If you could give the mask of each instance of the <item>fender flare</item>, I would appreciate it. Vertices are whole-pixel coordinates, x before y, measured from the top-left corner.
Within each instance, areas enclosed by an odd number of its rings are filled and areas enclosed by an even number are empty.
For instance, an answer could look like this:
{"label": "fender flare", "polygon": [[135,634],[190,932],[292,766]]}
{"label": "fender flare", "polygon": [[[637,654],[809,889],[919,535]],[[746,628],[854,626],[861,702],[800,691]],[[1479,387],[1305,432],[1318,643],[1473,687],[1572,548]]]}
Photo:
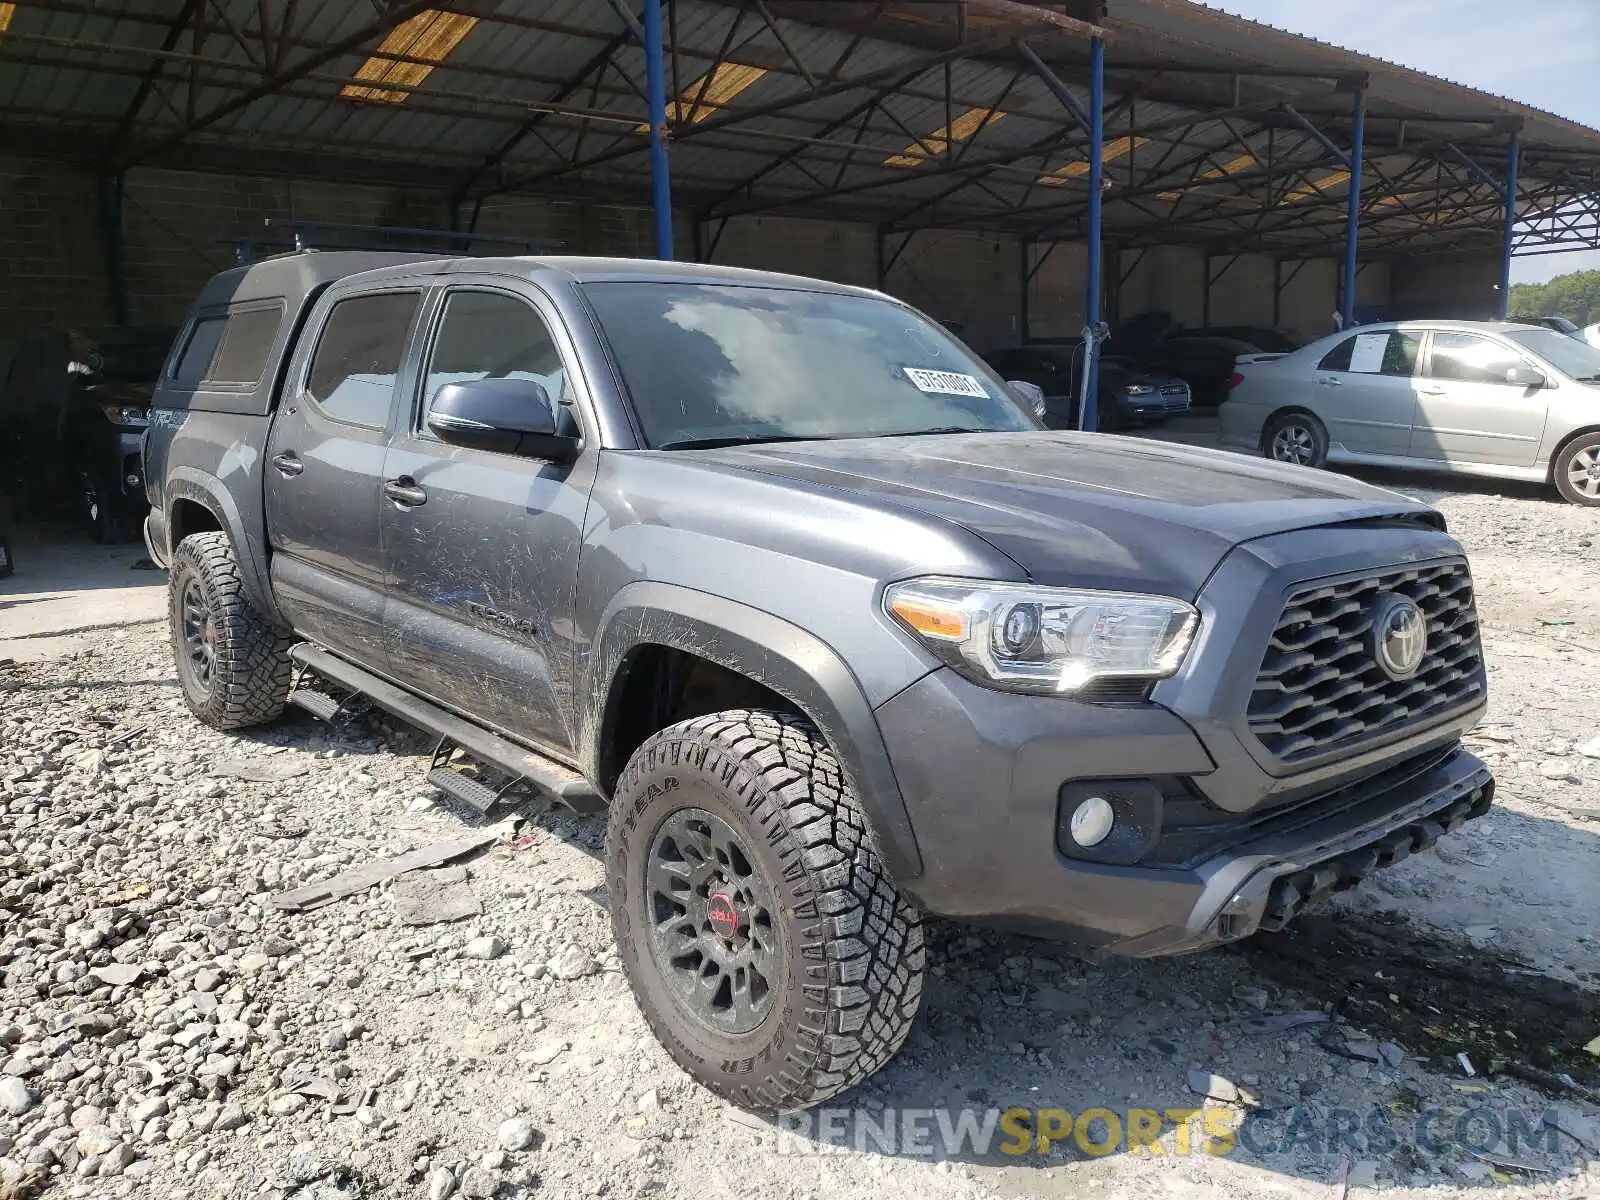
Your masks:
{"label": "fender flare", "polygon": [[747,677],[789,700],[816,725],[851,775],[885,863],[896,882],[902,885],[922,874],[922,863],[913,828],[874,712],[851,669],[827,644],[810,632],[779,617],[732,600],[672,584],[640,580],[621,589],[602,614],[593,640],[585,695],[591,698],[581,718],[580,757],[590,778],[599,778],[599,748],[613,718],[620,690],[620,669],[629,652],[642,645],[659,645],[694,654]]}
{"label": "fender flare", "polygon": [[175,501],[185,500],[200,504],[216,517],[229,539],[242,571],[242,581],[258,609],[276,620],[282,619],[272,593],[267,566],[267,553],[265,543],[250,536],[245,521],[226,486],[216,477],[191,467],[182,466],[171,469],[166,478],[164,495],[165,511],[163,515],[169,558],[176,548],[172,541],[172,514]]}

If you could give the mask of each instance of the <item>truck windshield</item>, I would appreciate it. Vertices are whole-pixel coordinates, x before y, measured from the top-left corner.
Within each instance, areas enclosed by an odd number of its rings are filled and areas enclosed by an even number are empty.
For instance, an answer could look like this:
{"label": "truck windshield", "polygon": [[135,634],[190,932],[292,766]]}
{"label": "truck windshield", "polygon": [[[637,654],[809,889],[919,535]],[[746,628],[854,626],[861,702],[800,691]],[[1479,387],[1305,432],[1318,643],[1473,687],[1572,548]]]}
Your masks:
{"label": "truck windshield", "polygon": [[849,438],[939,432],[1025,431],[1039,428],[999,378],[939,327],[894,303],[868,297],[776,288],[653,282],[603,282],[584,285],[622,374],[648,445],[658,449],[682,449],[760,441]]}

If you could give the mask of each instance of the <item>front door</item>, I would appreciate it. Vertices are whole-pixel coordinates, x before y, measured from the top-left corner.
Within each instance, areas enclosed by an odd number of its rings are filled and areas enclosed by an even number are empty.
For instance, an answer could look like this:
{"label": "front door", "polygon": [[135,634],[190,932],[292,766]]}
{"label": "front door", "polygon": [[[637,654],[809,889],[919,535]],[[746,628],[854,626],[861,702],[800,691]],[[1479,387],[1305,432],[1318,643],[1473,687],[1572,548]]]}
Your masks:
{"label": "front door", "polygon": [[380,550],[379,507],[385,455],[401,364],[421,294],[413,289],[342,297],[313,316],[323,324],[307,331],[317,340],[310,359],[288,382],[270,433],[265,470],[265,500],[275,595],[297,632],[374,669],[384,670],[383,606],[384,562]]}
{"label": "front door", "polygon": [[1411,456],[1422,459],[1533,467],[1543,434],[1548,408],[1546,389],[1507,383],[1506,371],[1530,366],[1519,353],[1500,342],[1477,333],[1444,330],[1433,332],[1425,377],[1420,382],[1420,408],[1411,443]]}
{"label": "front door", "polygon": [[445,293],[435,322],[413,411],[390,445],[384,477],[409,493],[409,499],[384,499],[382,521],[389,576],[388,628],[391,671],[398,681],[435,700],[516,736],[557,751],[571,750],[574,741],[570,672],[573,659],[570,622],[585,511],[598,455],[590,448],[570,465],[446,444],[427,431],[427,408],[442,385],[491,377],[536,379],[562,406],[563,419],[577,428],[570,352],[563,352],[535,298],[487,286],[458,286]]}
{"label": "front door", "polygon": [[1328,429],[1330,440],[1353,454],[1402,456],[1407,453],[1416,406],[1414,373],[1420,356],[1421,334],[1396,329],[1356,333],[1340,343],[1319,362],[1315,375],[1313,407]]}

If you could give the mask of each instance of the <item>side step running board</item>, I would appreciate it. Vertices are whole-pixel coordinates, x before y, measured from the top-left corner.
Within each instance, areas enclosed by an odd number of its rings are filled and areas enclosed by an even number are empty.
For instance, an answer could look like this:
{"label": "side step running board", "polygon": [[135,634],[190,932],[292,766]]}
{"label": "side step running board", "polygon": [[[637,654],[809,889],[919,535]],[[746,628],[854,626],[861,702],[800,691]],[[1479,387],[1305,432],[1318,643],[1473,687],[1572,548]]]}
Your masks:
{"label": "side step running board", "polygon": [[[410,693],[308,642],[291,647],[290,656],[297,664],[363,696],[377,706],[453,745],[475,758],[531,784],[558,802],[580,813],[600,812],[606,807],[604,799],[581,774],[499,736]],[[499,797],[495,790],[436,762],[428,781],[482,812]],[[320,693],[297,687],[289,701],[320,717],[334,714],[343,704]],[[444,783],[434,776],[450,776]]]}

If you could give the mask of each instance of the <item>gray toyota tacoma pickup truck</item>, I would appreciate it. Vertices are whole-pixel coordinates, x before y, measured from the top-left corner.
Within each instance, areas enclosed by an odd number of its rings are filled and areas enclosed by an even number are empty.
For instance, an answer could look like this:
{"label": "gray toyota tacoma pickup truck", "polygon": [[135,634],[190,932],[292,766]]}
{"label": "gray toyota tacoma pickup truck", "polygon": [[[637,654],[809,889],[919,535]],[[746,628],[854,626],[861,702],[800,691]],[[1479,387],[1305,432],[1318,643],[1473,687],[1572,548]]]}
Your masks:
{"label": "gray toyota tacoma pickup truck", "polygon": [[1284,926],[1299,911],[1485,813],[1495,785],[1459,739],[1484,711],[1486,684],[1469,566],[1434,509],[1328,473],[1176,445],[1043,429],[1019,394],[935,322],[883,294],[801,278],[699,265],[593,258],[470,259],[348,252],[300,252],[219,274],[203,291],[165,366],[147,441],[148,548],[170,571],[172,649],[188,706],[220,730],[272,721],[291,703],[326,717],[361,699],[438,737],[432,783],[480,809],[517,781],[581,811],[607,810],[608,901],[625,974],[652,1029],[690,1075],[742,1106],[770,1112],[824,1101],[883,1067],[909,1032],[924,976],[923,913],[1065,939],[1091,953],[1150,956],[1191,952]]}

